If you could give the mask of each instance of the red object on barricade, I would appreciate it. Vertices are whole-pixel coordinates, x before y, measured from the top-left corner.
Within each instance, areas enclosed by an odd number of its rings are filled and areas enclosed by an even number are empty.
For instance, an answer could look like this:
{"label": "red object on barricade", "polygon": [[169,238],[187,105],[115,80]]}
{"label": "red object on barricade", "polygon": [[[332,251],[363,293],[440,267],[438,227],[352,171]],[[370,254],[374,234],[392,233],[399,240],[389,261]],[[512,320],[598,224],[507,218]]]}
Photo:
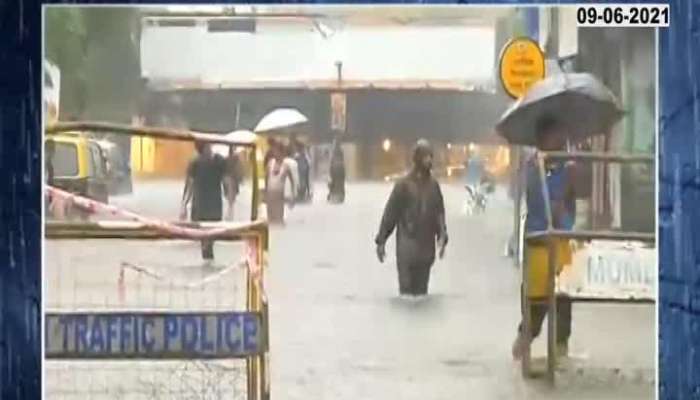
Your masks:
{"label": "red object on barricade", "polygon": [[209,229],[181,227],[170,223],[144,217],[132,212],[107,204],[90,199],[53,187],[47,185],[47,190],[49,194],[65,204],[73,204],[93,214],[101,212],[114,216],[122,217],[137,222],[141,223],[149,227],[171,235],[183,236],[192,239],[205,239],[221,235],[221,234],[230,230],[230,228],[213,228]]}

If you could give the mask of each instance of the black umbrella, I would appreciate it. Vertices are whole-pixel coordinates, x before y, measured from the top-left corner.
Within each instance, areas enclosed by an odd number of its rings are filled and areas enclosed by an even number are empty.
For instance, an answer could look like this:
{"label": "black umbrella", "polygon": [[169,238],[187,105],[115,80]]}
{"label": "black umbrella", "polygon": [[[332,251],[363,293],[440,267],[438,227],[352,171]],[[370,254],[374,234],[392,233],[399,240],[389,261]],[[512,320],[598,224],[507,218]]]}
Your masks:
{"label": "black umbrella", "polygon": [[496,130],[512,144],[535,146],[537,122],[544,118],[553,119],[566,128],[566,133],[571,139],[576,140],[607,132],[623,115],[617,100],[611,91],[594,77],[586,73],[570,73],[551,76],[533,85],[524,96],[517,101],[505,112],[496,126]]}

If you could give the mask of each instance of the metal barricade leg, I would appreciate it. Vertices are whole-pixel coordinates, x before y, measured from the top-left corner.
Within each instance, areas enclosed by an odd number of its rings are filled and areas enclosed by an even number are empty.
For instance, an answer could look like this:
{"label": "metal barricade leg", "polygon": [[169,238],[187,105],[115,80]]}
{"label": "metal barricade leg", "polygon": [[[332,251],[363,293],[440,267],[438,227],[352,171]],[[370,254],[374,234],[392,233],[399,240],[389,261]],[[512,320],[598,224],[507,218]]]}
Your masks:
{"label": "metal barricade leg", "polygon": [[[256,156],[258,149],[256,145],[253,145],[250,157],[250,162],[252,166],[252,190],[253,192],[251,210],[251,220],[253,221],[257,220],[260,200],[259,185],[259,174],[257,160]],[[263,170],[262,173],[266,173]]]}
{"label": "metal barricade leg", "polygon": [[528,247],[526,245],[524,249],[525,255],[523,265],[521,270],[523,283],[521,295],[522,313],[522,332],[520,333],[521,337],[525,339],[525,349],[521,359],[522,374],[526,378],[531,378],[531,341],[530,339],[532,335],[531,322],[531,303],[529,293],[529,272],[530,266],[527,255],[528,251]]}
{"label": "metal barricade leg", "polygon": [[261,400],[270,400],[270,390],[269,349],[270,344],[269,339],[269,333],[270,329],[269,322],[269,311],[267,302],[262,302],[262,309],[264,332],[264,337],[266,349],[264,353],[260,357],[261,366],[260,370],[261,378]]}
{"label": "metal barricade leg", "polygon": [[261,285],[258,289],[259,308],[262,314],[264,330],[265,350],[260,356],[260,374],[261,400],[270,400],[270,367],[269,363],[270,351],[270,330],[269,307],[266,295],[263,287],[265,272],[267,265],[266,258],[269,242],[269,233],[266,231],[257,236],[258,250],[258,257],[260,269],[259,284]]}
{"label": "metal barricade leg", "polygon": [[547,299],[548,309],[547,321],[548,319],[547,340],[547,377],[550,384],[554,387],[555,381],[555,374],[557,358],[557,335],[556,322],[557,320],[556,309],[555,285],[557,262],[557,252],[556,239],[551,238],[548,241],[548,295]]}
{"label": "metal barricade leg", "polygon": [[267,266],[267,253],[269,242],[269,234],[266,229],[257,236],[257,251],[259,267],[259,273],[256,288],[257,309],[262,314],[264,330],[263,331],[263,336],[265,343],[265,351],[258,357],[259,367],[260,399],[265,400],[270,400],[270,312],[264,287],[265,277],[265,270]]}
{"label": "metal barricade leg", "polygon": [[[258,370],[257,365],[257,357],[251,356],[246,359],[247,375],[247,396],[248,400],[258,400],[257,374]],[[254,290],[253,277],[249,267],[246,272],[246,285],[247,289],[246,310],[254,310]]]}
{"label": "metal barricade leg", "polygon": [[255,273],[252,277],[251,282],[251,301],[253,310],[260,313],[263,320],[262,324],[263,330],[264,351],[260,354],[254,357],[253,363],[253,380],[252,384],[255,388],[256,399],[269,400],[270,396],[269,367],[268,361],[269,357],[269,310],[263,287],[265,266],[265,256],[267,244],[267,233],[259,233],[255,239],[257,264]]}

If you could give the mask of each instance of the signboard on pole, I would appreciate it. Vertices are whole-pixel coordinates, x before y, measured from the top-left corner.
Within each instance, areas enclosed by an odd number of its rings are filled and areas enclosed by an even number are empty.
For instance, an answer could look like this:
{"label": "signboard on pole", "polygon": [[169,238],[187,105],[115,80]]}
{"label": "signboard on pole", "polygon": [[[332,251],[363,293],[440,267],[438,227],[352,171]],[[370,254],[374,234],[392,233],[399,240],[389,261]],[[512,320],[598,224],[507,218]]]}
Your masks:
{"label": "signboard on pole", "polygon": [[537,42],[529,38],[517,38],[510,41],[504,48],[501,53],[499,68],[499,74],[501,82],[506,93],[510,96],[516,99],[522,97],[533,84],[545,77],[545,57]]}
{"label": "signboard on pole", "polygon": [[341,92],[335,92],[331,94],[331,129],[335,131],[345,132],[346,128],[346,119],[347,105],[346,94]]}
{"label": "signboard on pole", "polygon": [[46,358],[51,359],[192,359],[241,358],[263,353],[265,347],[261,315],[253,312],[161,313],[153,312],[89,312],[85,313],[47,313],[45,318],[46,336]]}

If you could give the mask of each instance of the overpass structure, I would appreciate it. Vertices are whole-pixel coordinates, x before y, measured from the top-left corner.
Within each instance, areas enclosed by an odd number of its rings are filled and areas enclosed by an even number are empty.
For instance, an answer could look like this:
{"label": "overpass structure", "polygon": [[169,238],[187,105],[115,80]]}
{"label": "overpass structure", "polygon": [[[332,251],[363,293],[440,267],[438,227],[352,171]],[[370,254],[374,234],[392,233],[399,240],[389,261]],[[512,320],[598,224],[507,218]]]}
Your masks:
{"label": "overpass structure", "polygon": [[384,7],[348,7],[259,6],[243,10],[239,8],[200,13],[186,9],[182,11],[152,12],[144,17],[141,38],[141,71],[150,96],[146,114],[155,115],[176,111],[199,130],[230,131],[237,127],[250,129],[270,110],[277,107],[296,107],[310,118],[312,136],[327,137],[330,129],[330,92],[344,92],[347,97],[347,132],[357,138],[383,136],[434,136],[448,142],[466,138],[474,140],[490,132],[493,123],[508,101],[498,94],[494,73],[496,21],[513,13],[512,8],[443,7],[427,9]]}
{"label": "overpass structure", "polygon": [[[444,149],[451,145],[494,141],[493,126],[510,101],[501,92],[495,73],[499,46],[498,27],[516,11],[510,7],[416,7],[276,6],[220,7],[215,10],[198,11],[190,7],[170,7],[166,10],[153,9],[143,17],[141,37],[141,73],[147,90],[141,111],[149,125],[178,126],[209,132],[228,132],[238,129],[253,129],[264,115],[277,107],[290,107],[300,110],[310,121],[300,134],[315,144],[330,143],[339,130],[348,145],[350,176],[373,177],[402,170],[407,149],[418,137],[427,137]],[[340,126],[332,99],[339,95],[345,99]],[[186,150],[166,150],[165,160],[181,159]],[[391,152],[382,151],[382,143],[391,140]],[[184,167],[178,164],[168,168],[175,173]],[[444,154],[446,164],[451,156]]]}

